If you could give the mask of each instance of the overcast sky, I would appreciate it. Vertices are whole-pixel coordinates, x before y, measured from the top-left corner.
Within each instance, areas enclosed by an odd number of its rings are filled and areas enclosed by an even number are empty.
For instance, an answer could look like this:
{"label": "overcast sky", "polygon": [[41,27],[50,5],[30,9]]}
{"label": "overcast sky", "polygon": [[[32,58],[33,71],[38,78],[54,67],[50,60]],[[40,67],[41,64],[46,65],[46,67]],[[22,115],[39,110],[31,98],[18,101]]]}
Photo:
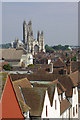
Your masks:
{"label": "overcast sky", "polygon": [[32,22],[32,26],[34,37],[35,40],[38,29],[39,30],[43,30],[44,34],[45,42],[45,44],[52,45],[60,44],[64,45],[66,44],[73,45],[77,45],[78,43],[78,26],[77,28],[78,22],[78,3],[76,2],[52,2],[48,3],[46,2],[42,3],[36,2],[30,3],[26,2],[22,3],[18,2],[19,3],[15,2],[11,3],[7,2],[9,3],[3,3],[2,8],[2,37],[3,41],[1,42],[5,43],[13,41],[16,37],[20,39],[21,41],[23,38],[23,22],[25,19],[27,24],[30,19]]}

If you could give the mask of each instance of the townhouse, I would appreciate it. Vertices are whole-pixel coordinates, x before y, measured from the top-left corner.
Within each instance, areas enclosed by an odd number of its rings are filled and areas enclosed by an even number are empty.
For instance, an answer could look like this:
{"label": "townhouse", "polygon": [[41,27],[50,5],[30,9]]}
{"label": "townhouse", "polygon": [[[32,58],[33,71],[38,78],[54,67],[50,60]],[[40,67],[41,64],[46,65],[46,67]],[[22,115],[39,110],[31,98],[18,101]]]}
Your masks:
{"label": "townhouse", "polygon": [[[70,75],[62,75],[57,76],[57,80],[56,77],[53,77],[53,74],[46,72],[44,74],[44,71],[40,72],[40,70],[36,72],[36,73],[28,75],[18,74],[11,74],[7,79],[7,81],[4,88],[2,97],[1,101],[4,100],[5,96],[4,92],[5,93],[7,93],[7,101],[5,101],[5,103],[6,105],[6,102],[11,103],[9,96],[8,98],[8,93],[9,95],[11,94],[13,98],[14,98],[17,100],[11,102],[14,102],[13,104],[14,105],[15,101],[17,101],[17,103],[14,107],[13,105],[12,108],[13,109],[12,114],[13,116],[14,114],[14,112],[13,112],[15,110],[17,104],[18,111],[22,116],[22,118],[40,119],[43,118],[49,119],[50,118],[63,118],[61,119],[68,118],[66,119],[78,118],[79,116],[78,110],[79,108],[78,99],[80,99],[78,96],[78,90],[77,85],[79,85],[75,82],[77,78],[74,78],[72,74]],[[6,86],[11,86],[13,86],[9,88],[12,89],[14,94],[14,96],[10,91],[9,93],[6,89]],[[10,81],[11,85],[8,82],[8,85],[7,84],[8,81]],[[29,82],[34,81],[32,84]],[[4,109],[2,110],[5,112],[6,109]],[[35,83],[35,81],[37,82],[39,83]],[[8,104],[8,106],[10,105],[12,104]],[[9,112],[10,112],[9,110],[8,114],[9,116]],[[39,82],[43,81],[42,82],[42,83]]]}

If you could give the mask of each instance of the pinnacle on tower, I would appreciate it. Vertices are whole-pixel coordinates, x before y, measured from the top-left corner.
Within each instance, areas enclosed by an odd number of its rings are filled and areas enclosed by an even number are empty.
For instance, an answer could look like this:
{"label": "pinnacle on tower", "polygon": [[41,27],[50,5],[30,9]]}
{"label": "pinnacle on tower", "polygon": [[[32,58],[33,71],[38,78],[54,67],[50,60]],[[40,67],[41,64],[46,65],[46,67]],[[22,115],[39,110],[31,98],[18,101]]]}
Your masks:
{"label": "pinnacle on tower", "polygon": [[23,24],[26,24],[26,21],[24,20]]}
{"label": "pinnacle on tower", "polygon": [[37,34],[39,37],[40,33],[40,32],[39,29]]}
{"label": "pinnacle on tower", "polygon": [[43,35],[43,31],[41,31],[41,35]]}
{"label": "pinnacle on tower", "polygon": [[28,23],[28,25],[31,25],[32,24],[31,19]]}

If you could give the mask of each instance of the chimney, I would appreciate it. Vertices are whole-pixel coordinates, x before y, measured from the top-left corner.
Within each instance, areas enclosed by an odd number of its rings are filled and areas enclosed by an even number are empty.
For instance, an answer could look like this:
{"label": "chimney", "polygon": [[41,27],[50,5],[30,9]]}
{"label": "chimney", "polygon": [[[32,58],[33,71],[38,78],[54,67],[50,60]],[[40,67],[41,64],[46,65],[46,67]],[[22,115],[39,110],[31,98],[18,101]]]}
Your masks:
{"label": "chimney", "polygon": [[50,73],[53,73],[53,63],[50,63]]}
{"label": "chimney", "polygon": [[71,59],[72,58],[68,59],[67,63],[66,61],[67,70],[67,74],[71,74],[72,70],[71,72]]}

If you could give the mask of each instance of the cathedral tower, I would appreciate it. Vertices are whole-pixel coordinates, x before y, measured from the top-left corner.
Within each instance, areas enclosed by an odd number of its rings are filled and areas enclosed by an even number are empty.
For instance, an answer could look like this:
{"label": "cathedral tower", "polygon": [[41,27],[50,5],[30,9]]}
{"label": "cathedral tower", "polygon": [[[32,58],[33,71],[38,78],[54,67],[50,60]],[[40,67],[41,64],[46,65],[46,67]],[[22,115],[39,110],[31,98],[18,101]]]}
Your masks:
{"label": "cathedral tower", "polygon": [[32,28],[32,22],[30,20],[28,23],[28,32],[30,32],[31,34]]}
{"label": "cathedral tower", "polygon": [[37,36],[37,40],[39,43],[40,39],[40,31],[38,31]]}
{"label": "cathedral tower", "polygon": [[23,43],[26,44],[27,44],[27,25],[25,21],[23,23]]}
{"label": "cathedral tower", "polygon": [[43,31],[41,31],[41,51],[45,52],[44,45],[44,38]]}
{"label": "cathedral tower", "polygon": [[32,22],[30,20],[27,25],[25,21],[23,23],[23,39],[24,47],[27,51],[27,52],[35,54],[33,53],[44,52],[45,52],[44,45],[44,41],[43,30],[40,34],[39,30],[37,34],[37,39],[34,40],[33,37]]}

